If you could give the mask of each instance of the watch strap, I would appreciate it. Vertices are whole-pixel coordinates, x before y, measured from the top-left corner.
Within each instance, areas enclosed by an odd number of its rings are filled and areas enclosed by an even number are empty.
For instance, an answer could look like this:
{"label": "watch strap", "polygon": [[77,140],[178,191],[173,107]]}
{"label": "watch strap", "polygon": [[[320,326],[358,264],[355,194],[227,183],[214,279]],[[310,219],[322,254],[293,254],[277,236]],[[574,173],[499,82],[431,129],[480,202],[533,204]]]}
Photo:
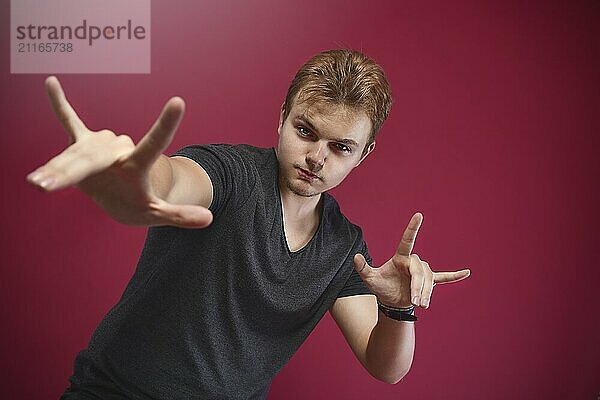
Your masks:
{"label": "watch strap", "polygon": [[413,306],[405,308],[401,308],[391,307],[378,302],[378,307],[381,312],[389,318],[401,321],[406,321],[413,322],[417,320],[417,318],[414,311],[415,307]]}

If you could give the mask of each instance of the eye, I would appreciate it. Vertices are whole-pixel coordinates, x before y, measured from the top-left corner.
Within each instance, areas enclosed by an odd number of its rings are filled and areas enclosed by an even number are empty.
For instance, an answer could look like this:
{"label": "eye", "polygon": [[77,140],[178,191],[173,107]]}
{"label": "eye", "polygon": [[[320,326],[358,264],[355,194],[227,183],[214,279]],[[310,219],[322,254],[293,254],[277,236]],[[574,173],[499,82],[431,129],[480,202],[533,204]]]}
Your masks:
{"label": "eye", "polygon": [[349,147],[341,143],[335,143],[334,145],[336,149],[344,153],[349,154],[352,152],[352,149]]}
{"label": "eye", "polygon": [[297,129],[300,135],[304,137],[310,137],[312,133],[311,131],[306,128],[302,126],[298,126]]}

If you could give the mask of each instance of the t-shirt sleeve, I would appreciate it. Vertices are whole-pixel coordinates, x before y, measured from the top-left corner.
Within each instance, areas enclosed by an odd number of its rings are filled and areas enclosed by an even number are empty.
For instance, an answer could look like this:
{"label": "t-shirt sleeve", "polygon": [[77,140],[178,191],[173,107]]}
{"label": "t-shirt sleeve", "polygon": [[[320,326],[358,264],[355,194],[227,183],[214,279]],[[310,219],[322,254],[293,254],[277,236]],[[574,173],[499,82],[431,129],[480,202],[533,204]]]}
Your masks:
{"label": "t-shirt sleeve", "polygon": [[211,181],[213,189],[213,198],[209,208],[215,216],[219,215],[225,208],[242,201],[248,197],[256,181],[256,174],[252,164],[236,148],[236,146],[227,144],[212,144],[208,145],[192,145],[184,147],[177,151],[171,156],[183,156],[191,159],[200,165],[207,173]]}
{"label": "t-shirt sleeve", "polygon": [[[338,295],[338,298],[351,296],[358,295],[368,294],[372,294],[352,264],[352,270],[351,274],[346,283]],[[360,252],[365,258],[370,265],[372,265],[372,260],[370,256],[365,242],[363,240],[363,246]]]}

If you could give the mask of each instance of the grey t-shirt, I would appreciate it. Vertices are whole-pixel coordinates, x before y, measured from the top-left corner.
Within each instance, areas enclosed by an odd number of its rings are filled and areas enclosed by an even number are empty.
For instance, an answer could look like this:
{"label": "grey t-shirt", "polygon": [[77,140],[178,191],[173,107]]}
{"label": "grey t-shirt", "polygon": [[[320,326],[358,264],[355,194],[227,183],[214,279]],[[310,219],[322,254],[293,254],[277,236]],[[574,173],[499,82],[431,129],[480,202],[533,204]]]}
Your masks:
{"label": "grey t-shirt", "polygon": [[273,377],[286,363],[338,297],[370,293],[353,268],[353,256],[360,251],[370,260],[360,228],[352,224],[342,215],[334,198],[327,193],[323,194],[322,215],[317,232],[308,244],[297,252],[290,252],[285,238],[278,184],[278,163],[274,150],[241,145],[187,146],[174,154],[188,157],[202,165],[213,181],[214,193],[210,208],[214,215],[213,224],[204,229],[182,229],[174,227],[150,227],[137,268],[120,300],[104,318],[92,336],[88,348],[78,354],[71,379],[73,385],[100,396],[124,396],[135,399],[237,399],[264,398]]}

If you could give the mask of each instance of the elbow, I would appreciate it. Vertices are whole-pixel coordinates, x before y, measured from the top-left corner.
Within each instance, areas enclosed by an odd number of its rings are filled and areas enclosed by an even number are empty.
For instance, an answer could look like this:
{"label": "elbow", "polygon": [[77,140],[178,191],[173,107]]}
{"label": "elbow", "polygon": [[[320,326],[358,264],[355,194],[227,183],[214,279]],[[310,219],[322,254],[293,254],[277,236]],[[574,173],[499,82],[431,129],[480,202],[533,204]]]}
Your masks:
{"label": "elbow", "polygon": [[405,369],[407,370],[402,370],[397,372],[382,374],[375,374],[371,372],[371,375],[376,379],[382,382],[392,385],[394,385],[398,383],[408,374],[409,370],[410,369]]}
{"label": "elbow", "polygon": [[394,385],[398,383],[403,379],[406,374],[407,373],[403,373],[403,374],[396,375],[394,376],[386,377],[379,380],[387,384]]}

